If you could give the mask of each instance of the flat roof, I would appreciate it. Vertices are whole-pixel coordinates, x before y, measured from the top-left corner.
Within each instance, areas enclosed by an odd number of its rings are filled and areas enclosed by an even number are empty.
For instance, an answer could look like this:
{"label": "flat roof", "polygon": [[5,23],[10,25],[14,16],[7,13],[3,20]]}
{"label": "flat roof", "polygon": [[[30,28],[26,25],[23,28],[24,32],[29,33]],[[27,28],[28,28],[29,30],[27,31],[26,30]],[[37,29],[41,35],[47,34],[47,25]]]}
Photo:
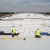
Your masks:
{"label": "flat roof", "polygon": [[[43,36],[42,34],[41,38],[34,38],[35,36],[35,30],[37,30],[39,28],[40,31],[43,32],[48,32],[50,35],[50,27],[47,26],[50,26],[50,22],[49,24],[50,20],[44,20],[46,19],[50,19],[49,15],[48,18],[42,14],[33,13],[29,13],[29,16],[28,13],[23,13],[21,14],[15,14],[17,15],[14,14],[13,16],[5,18],[0,18],[3,20],[0,20],[0,31],[4,31],[6,33],[11,33],[12,32],[12,28],[16,28],[17,32],[15,33],[19,32],[23,32],[18,35],[19,36],[12,37],[12,35],[0,35],[0,50],[50,50],[50,36]],[[27,38],[24,40],[22,39]],[[35,19],[34,20],[34,18],[35,18]],[[19,19],[20,19],[20,20],[19,21]]]}
{"label": "flat roof", "polygon": [[[12,38],[11,36],[7,36],[7,40],[5,36],[2,36],[5,38],[1,40],[0,38],[0,50],[50,50],[50,37],[45,38],[47,37],[39,38],[26,38],[24,41],[23,38],[20,39],[16,37]],[[9,37],[9,38],[8,39],[8,37]]]}

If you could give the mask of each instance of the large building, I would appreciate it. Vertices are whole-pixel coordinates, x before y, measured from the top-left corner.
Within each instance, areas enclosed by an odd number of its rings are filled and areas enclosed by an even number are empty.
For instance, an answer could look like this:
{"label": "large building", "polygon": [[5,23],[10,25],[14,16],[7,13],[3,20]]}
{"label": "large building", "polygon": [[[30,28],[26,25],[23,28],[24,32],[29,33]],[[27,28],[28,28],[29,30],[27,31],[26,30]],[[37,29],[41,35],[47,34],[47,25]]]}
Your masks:
{"label": "large building", "polygon": [[[50,16],[49,15],[39,14],[38,13],[30,13],[28,14],[28,13],[13,14],[12,16],[6,17],[5,18],[1,18],[2,20],[0,20],[0,31],[4,31],[5,33],[12,33],[12,28],[16,28],[17,32],[16,33],[18,32],[23,32],[19,34],[18,38],[17,37],[16,35],[13,39],[11,35],[0,35],[0,46],[1,47],[0,50],[47,50],[47,49],[50,50],[50,36],[45,36],[43,35],[41,36],[41,38],[39,39],[38,38],[36,39],[36,38],[34,38],[35,37],[35,30],[40,29],[41,32],[46,32],[50,34]],[[26,38],[26,40],[24,41],[21,39]],[[2,45],[4,45],[2,46]],[[19,39],[18,38],[19,38]]]}

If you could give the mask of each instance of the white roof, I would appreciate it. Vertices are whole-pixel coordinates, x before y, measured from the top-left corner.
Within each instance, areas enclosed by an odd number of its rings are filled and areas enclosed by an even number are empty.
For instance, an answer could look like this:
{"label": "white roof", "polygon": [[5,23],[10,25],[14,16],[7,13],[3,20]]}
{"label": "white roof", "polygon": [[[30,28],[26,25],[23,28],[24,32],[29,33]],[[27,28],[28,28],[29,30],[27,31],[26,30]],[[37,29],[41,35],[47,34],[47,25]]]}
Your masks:
{"label": "white roof", "polygon": [[[0,20],[0,31],[4,31],[5,33],[11,33],[12,32],[12,28],[14,28],[15,26],[16,30],[17,30],[17,32],[23,32],[19,34],[18,39],[16,35],[13,39],[11,35],[0,35],[0,50],[50,50],[50,40],[49,39],[50,39],[50,36],[41,36],[41,38],[32,38],[35,37],[35,30],[37,30],[39,28],[39,29],[41,32],[48,32],[50,34],[50,27],[47,27],[50,26],[50,20],[45,20],[49,18],[50,19],[50,17],[46,17],[46,16],[44,16],[43,14],[37,14],[37,13],[29,13],[29,15],[28,15],[28,13],[16,14],[16,15],[14,14],[13,16],[10,17],[6,17],[4,19],[2,18],[2,20]],[[24,41],[23,38],[26,38],[26,40]],[[43,26],[43,24],[46,24],[46,26]],[[29,16],[29,15],[31,15]]]}
{"label": "white roof", "polygon": [[[38,28],[41,30],[39,31],[46,32],[50,33],[50,27],[49,29],[48,25],[50,25],[49,21],[50,23],[50,20],[43,20],[47,18],[47,17],[42,14],[32,13],[27,14],[29,13],[23,13],[21,14],[15,14],[11,17],[5,17],[4,19],[0,20],[0,30],[5,32],[9,32],[7,33],[11,32],[11,31],[13,27],[11,26],[15,26],[15,28],[19,31],[16,32],[21,32],[23,33],[18,36],[23,35],[31,35],[35,36],[34,33],[35,35],[35,30]],[[45,23],[47,26],[42,26],[44,25],[41,25]],[[45,28],[47,27],[47,29]],[[50,18],[49,17],[49,19],[50,19]],[[20,26],[21,25],[23,26]],[[18,29],[19,29],[20,30],[18,30]]]}

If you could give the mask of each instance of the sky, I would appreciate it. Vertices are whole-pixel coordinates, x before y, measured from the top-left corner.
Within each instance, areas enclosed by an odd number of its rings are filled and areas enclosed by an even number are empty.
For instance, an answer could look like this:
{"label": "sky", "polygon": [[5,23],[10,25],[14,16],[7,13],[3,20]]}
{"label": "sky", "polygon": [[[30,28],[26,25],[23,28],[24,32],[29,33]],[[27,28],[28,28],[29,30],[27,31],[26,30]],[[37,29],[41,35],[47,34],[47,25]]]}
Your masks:
{"label": "sky", "polygon": [[15,12],[15,5],[16,7],[16,12],[50,12],[50,0],[0,0],[0,12]]}

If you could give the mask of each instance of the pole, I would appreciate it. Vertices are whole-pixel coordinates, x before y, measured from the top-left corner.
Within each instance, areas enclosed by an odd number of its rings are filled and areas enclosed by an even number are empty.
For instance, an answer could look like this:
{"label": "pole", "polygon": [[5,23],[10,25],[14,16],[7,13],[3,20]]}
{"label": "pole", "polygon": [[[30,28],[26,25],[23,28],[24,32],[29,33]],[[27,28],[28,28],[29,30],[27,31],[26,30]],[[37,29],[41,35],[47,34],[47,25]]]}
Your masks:
{"label": "pole", "polygon": [[28,4],[29,5],[28,16],[30,12],[30,4]]}
{"label": "pole", "polygon": [[14,9],[16,15],[16,0],[15,1],[15,6],[14,4],[15,8]]}

